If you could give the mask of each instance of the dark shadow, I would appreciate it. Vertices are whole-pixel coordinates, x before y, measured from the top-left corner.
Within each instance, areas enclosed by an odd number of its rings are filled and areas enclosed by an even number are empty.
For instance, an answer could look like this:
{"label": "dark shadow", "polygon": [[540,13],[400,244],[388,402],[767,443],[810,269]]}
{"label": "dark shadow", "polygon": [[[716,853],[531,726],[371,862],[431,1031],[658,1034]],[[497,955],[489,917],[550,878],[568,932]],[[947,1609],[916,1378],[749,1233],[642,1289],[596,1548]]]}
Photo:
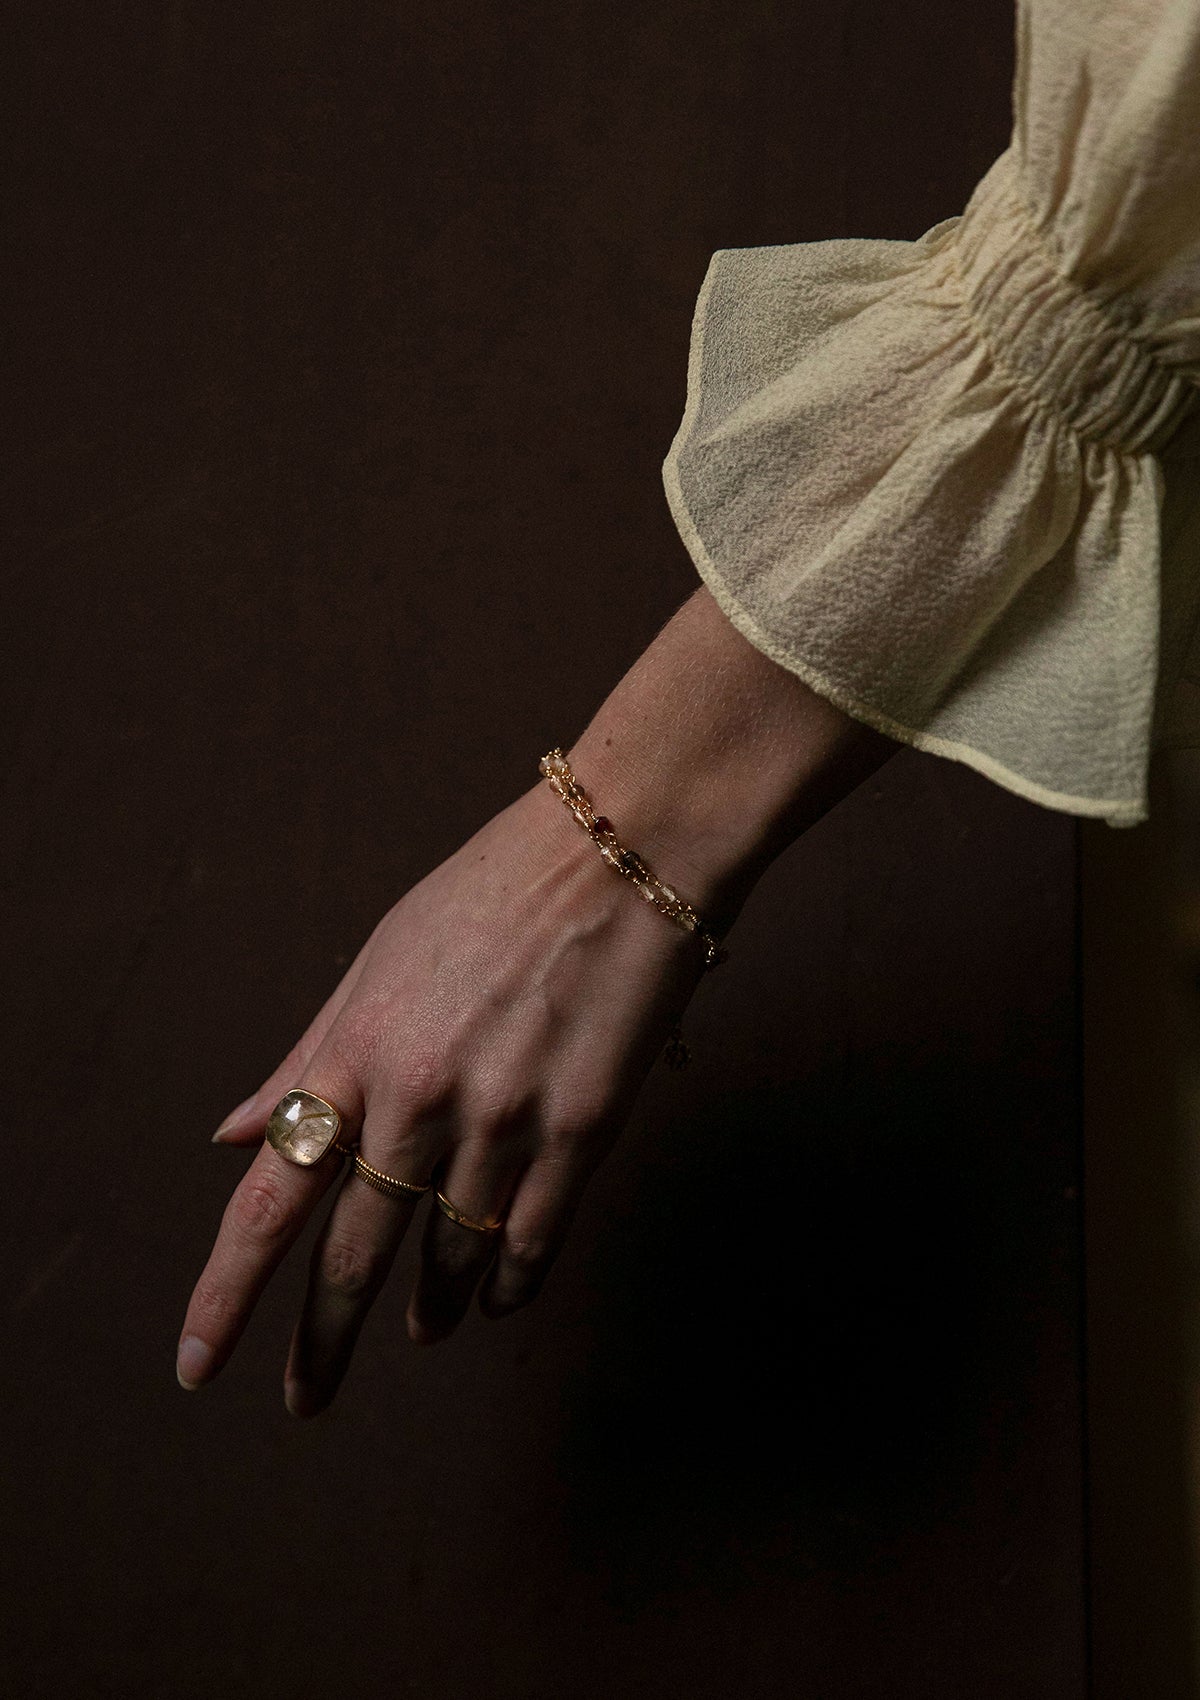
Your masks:
{"label": "dark shadow", "polygon": [[1188,1700],[1197,1693],[1196,1448],[1200,1361],[1196,1341],[1200,1287],[1195,1270],[1200,1013],[1192,990],[1195,940],[1186,933],[1187,906],[1199,887],[1200,793],[1184,765],[1153,764],[1150,821],[1132,833],[1082,827],[1084,1052],[1090,1538],[1095,1700],[1125,1700],[1130,1694],[1153,1694],[1156,1700]]}
{"label": "dark shadow", "polygon": [[749,1557],[795,1573],[863,1571],[882,1561],[891,1543],[971,1511],[994,1424],[988,1409],[1031,1374],[1037,1331],[1014,1290],[1044,1297],[1047,1280],[1070,1293],[1078,1271],[1037,1272],[1051,1258],[1054,1211],[1022,1221],[1024,1179],[1003,1125],[1012,1079],[987,1080],[939,1057],[920,1067],[883,1052],[859,1061],[855,1083],[839,1078],[722,1097],[700,1120],[673,1127],[657,1161],[646,1164],[622,1231],[602,1237],[592,1280],[605,1308],[585,1373],[574,1383],[563,1465],[572,1493],[572,1527],[581,1562],[607,1572],[631,1609],[647,1594],[716,1579]]}

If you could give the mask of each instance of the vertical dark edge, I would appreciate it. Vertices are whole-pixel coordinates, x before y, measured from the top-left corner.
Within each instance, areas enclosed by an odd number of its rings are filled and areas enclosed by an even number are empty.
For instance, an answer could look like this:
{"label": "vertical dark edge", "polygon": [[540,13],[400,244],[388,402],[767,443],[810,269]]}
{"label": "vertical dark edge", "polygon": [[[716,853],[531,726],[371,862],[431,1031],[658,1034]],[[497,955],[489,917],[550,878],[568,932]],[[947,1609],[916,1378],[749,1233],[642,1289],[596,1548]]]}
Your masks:
{"label": "vertical dark edge", "polygon": [[1091,1499],[1091,1463],[1089,1418],[1086,1196],[1087,1177],[1086,1154],[1086,1084],[1085,1057],[1083,828],[1078,816],[1073,823],[1074,952],[1073,959],[1075,1002],[1076,1158],[1077,1190],[1076,1196],[1078,1353],[1080,1400],[1081,1469],[1081,1526],[1085,1693],[1089,1700],[1095,1695],[1093,1627]]}

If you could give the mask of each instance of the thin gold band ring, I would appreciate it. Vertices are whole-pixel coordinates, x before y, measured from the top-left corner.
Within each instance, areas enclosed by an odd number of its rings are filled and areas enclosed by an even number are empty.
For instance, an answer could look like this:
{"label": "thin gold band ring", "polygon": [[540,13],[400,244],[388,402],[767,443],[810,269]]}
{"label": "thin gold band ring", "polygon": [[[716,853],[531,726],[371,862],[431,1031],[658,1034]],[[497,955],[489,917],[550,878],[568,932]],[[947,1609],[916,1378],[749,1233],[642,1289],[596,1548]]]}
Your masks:
{"label": "thin gold band ring", "polygon": [[439,1206],[448,1218],[459,1225],[479,1233],[489,1234],[497,1231],[502,1225],[502,1219],[498,1218],[492,1221],[478,1221],[465,1214],[438,1190],[435,1195]]}
{"label": "thin gold band ring", "polygon": [[420,1185],[399,1179],[375,1168],[354,1152],[354,1172],[367,1184],[383,1194],[394,1197],[419,1196],[430,1191],[430,1184]]}

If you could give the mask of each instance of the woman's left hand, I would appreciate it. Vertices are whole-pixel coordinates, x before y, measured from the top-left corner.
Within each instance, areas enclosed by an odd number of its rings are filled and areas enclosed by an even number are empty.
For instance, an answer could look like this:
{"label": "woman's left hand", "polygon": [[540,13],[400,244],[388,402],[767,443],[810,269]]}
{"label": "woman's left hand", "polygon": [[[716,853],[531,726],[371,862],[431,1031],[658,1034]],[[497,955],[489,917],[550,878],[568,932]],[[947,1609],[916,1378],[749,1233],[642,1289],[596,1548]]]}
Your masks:
{"label": "woman's left hand", "polygon": [[359,1332],[417,1209],[426,1209],[420,1272],[408,1309],[408,1331],[416,1342],[440,1341],[457,1326],[481,1282],[481,1308],[490,1318],[506,1315],[534,1298],[555,1258],[588,1180],[624,1124],[636,1093],[703,972],[703,945],[618,879],[548,785],[541,783],[503,810],[398,901],[375,929],[333,995],[286,1059],[226,1126],[229,1143],[262,1145],[230,1199],[210,1258],[190,1299],[180,1345],[178,1375],[186,1387],[211,1379],[228,1360],[270,1275],[344,1167],[332,1151],[308,1168],[296,1165],[263,1140],[267,1118],[283,1094],[297,1085],[333,1103],[344,1118],[341,1142],[360,1140],[361,1157],[383,1173],[420,1185],[431,1181],[472,1220],[503,1219],[500,1231],[483,1233],[454,1222],[429,1198],[385,1196],[347,1169],[316,1245],[285,1375],[287,1405],[297,1415],[312,1415],[330,1403],[347,1368]]}
{"label": "woman's left hand", "polygon": [[[387,1197],[347,1172],[317,1243],[285,1376],[288,1406],[311,1415],[334,1398],[364,1320],[419,1204],[427,1210],[420,1271],[407,1313],[410,1335],[423,1343],[445,1338],[463,1317],[477,1287],[485,1314],[499,1318],[533,1299],[554,1260],[588,1180],[626,1122],[635,1096],[705,970],[703,942],[644,901],[606,863],[548,784],[539,782],[492,819],[387,912],[328,1002],[284,1062],[226,1125],[231,1143],[261,1142],[271,1109],[290,1088],[303,1087],[337,1106],[366,1163],[402,1181],[433,1184],[474,1221],[504,1218],[498,1233],[481,1233],[453,1221],[431,1200]],[[896,744],[846,715],[747,642],[701,586],[675,614],[602,705],[567,756],[595,807],[611,812],[622,842],[693,905],[717,937],[726,934],[758,878],[781,849],[889,757]],[[340,1170],[334,1154],[301,1168],[264,1143],[228,1204],[213,1251],[189,1302],[177,1370],[188,1387],[212,1378],[228,1359],[267,1280]]]}

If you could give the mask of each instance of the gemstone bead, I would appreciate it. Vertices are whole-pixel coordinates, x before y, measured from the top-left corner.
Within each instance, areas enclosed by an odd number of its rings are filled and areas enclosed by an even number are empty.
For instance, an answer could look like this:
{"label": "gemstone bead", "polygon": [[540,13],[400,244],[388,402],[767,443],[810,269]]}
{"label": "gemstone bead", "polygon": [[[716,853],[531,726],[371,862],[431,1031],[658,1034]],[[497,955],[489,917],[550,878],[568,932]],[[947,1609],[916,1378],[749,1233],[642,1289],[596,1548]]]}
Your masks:
{"label": "gemstone bead", "polygon": [[332,1144],[340,1128],[340,1116],[328,1103],[304,1089],[296,1088],[286,1093],[273,1110],[266,1127],[266,1138],[275,1150],[288,1160],[302,1166],[309,1166],[321,1160]]}
{"label": "gemstone bead", "polygon": [[594,825],[596,833],[610,833],[614,830],[611,822],[606,816],[600,815],[595,818]]}

